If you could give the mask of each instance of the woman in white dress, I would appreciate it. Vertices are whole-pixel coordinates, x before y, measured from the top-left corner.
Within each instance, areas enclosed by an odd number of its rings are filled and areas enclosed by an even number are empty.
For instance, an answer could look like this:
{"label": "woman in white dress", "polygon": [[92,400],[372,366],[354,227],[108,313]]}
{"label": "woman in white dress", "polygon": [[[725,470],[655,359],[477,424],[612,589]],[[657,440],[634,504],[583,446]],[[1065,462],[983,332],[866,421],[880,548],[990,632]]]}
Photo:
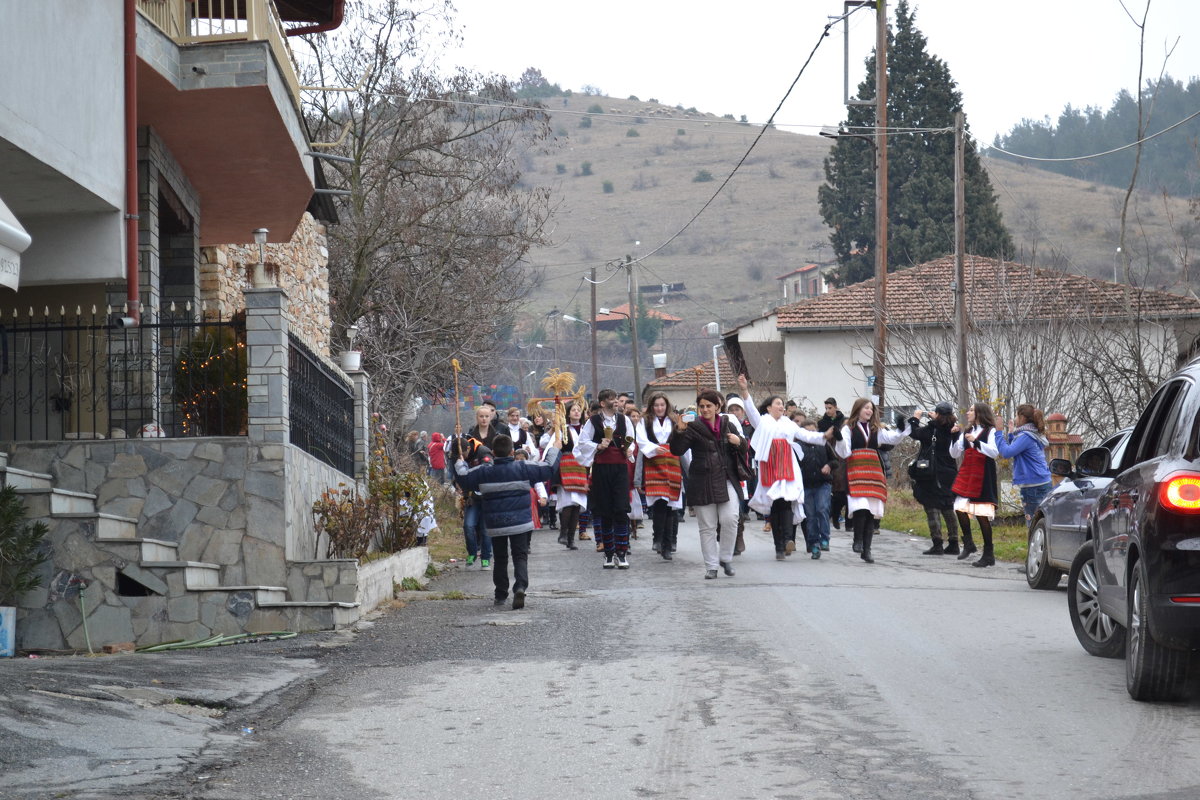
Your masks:
{"label": "woman in white dress", "polygon": [[[556,509],[559,515],[559,542],[571,550],[577,549],[575,539],[581,511],[587,507],[588,493],[588,471],[575,460],[572,450],[580,434],[582,413],[582,406],[570,401],[566,407],[568,424],[565,439],[562,444],[559,466],[560,481],[556,489]],[[543,435],[540,443],[544,451],[553,437],[555,424]]]}
{"label": "woman in white dress", "polygon": [[871,548],[874,530],[874,520],[882,519],[887,495],[887,485],[879,454],[879,447],[897,444],[907,436],[907,423],[899,431],[880,428],[874,403],[866,398],[858,398],[853,405],[836,447],[837,455],[845,460],[849,492],[847,500],[847,512],[852,518],[854,539],[853,548],[866,563],[874,563]]}
{"label": "woman in white dress", "polygon": [[670,415],[670,402],[664,394],[655,393],[649,399],[644,416],[635,426],[636,443],[642,460],[642,483],[652,519],[653,548],[665,560],[672,560],[672,553],[676,546],[678,531],[678,511],[682,509],[682,490],[684,465],[679,457],[671,454],[669,447],[670,436],[675,426],[675,421]]}
{"label": "woman in white dress", "polygon": [[[994,413],[986,403],[976,403],[966,411],[967,430],[951,444],[950,455],[955,458],[964,456],[952,489],[955,495],[954,508],[962,534],[963,546],[958,558],[962,560],[968,558],[976,549],[971,533],[971,517],[975,518],[979,525],[983,541],[983,554],[972,566],[985,567],[995,565],[991,521],[995,517],[998,498],[998,483],[995,459],[1000,455],[996,442]],[[961,432],[957,424],[951,432]]]}
{"label": "woman in white dress", "polygon": [[804,491],[795,442],[823,445],[835,435],[831,432],[821,433],[802,429],[784,414],[785,404],[780,396],[770,396],[756,409],[745,376],[739,374],[738,383],[746,403],[745,410],[748,420],[754,429],[750,442],[758,468],[758,485],[748,504],[751,509],[768,516],[775,546],[776,560],[783,560],[795,550],[795,541],[790,534],[804,517],[803,507]]}

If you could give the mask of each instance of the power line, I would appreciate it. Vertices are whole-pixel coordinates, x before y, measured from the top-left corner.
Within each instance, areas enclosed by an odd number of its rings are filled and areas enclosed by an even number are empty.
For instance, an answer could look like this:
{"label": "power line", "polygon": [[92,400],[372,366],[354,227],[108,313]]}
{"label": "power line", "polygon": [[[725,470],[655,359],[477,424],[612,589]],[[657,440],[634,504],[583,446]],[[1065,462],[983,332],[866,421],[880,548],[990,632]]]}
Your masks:
{"label": "power line", "polygon": [[997,146],[992,146],[988,149],[1016,158],[1032,161],[1043,162],[1068,162],[1092,159],[1116,153],[1150,141],[1200,116],[1200,111],[1198,111],[1160,131],[1127,144],[1105,151],[1088,155],[1068,157],[1039,157],[1016,153],[1004,149]]}

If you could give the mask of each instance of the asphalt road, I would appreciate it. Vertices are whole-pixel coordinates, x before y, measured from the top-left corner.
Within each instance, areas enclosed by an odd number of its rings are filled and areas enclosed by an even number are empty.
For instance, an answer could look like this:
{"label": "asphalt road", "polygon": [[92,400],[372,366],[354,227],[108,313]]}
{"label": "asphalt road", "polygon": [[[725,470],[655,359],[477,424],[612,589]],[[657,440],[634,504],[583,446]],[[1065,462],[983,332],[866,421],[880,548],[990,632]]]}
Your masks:
{"label": "asphalt road", "polygon": [[[629,571],[605,571],[591,550],[564,551],[551,531],[535,534],[528,605],[523,611],[492,607],[490,574],[478,569],[453,569],[434,583],[435,593],[462,592],[467,599],[420,599],[380,616],[354,638],[314,637],[270,656],[246,655],[262,693],[195,731],[151,772],[91,786],[75,779],[68,797],[240,799],[247,798],[641,798],[1196,798],[1200,792],[1200,705],[1136,704],[1125,694],[1123,662],[1089,658],[1073,638],[1063,591],[1032,592],[1012,565],[980,570],[952,558],[921,557],[922,542],[890,531],[876,538],[876,565],[865,565],[850,551],[848,536],[835,533],[832,551],[816,562],[802,552],[776,563],[767,535],[754,524],[747,552],[735,560],[737,576],[704,581],[694,521],[682,524],[677,559],[665,563],[637,541]],[[270,664],[288,671],[287,689],[271,690]],[[92,768],[112,773],[99,757]]]}

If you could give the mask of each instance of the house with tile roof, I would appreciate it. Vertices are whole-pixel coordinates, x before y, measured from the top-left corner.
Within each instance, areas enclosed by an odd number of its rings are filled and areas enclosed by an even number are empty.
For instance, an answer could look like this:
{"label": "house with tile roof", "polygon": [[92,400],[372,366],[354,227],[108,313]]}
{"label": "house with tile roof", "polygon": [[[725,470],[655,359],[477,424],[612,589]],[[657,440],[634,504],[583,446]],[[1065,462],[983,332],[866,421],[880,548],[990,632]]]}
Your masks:
{"label": "house with tile roof", "polygon": [[[1077,374],[1056,359],[1064,341],[1106,330],[1109,342],[1129,341],[1123,333],[1139,320],[1152,324],[1138,328],[1138,337],[1147,337],[1145,347],[1181,360],[1195,352],[1200,334],[1200,300],[1169,293],[1134,289],[1126,285],[990,258],[966,257],[966,286],[973,392],[987,386],[993,392],[1016,379],[1005,378],[1005,360],[1025,360],[1027,370],[1044,369],[1043,385],[1077,380]],[[816,407],[829,395],[847,408],[855,397],[870,395],[873,366],[874,280],[868,280],[786,306],[726,333],[724,337],[736,371],[745,371],[756,385],[766,384],[806,405]],[[889,274],[886,310],[889,338],[886,404],[891,408],[907,408],[953,398],[954,340],[954,258],[949,256]],[[1052,395],[1043,404],[1061,410],[1083,394],[1077,386],[1065,386],[1066,394]],[[1028,388],[1013,394],[1038,394]],[[1033,396],[1013,401],[1038,401]]]}
{"label": "house with tile roof", "polygon": [[661,393],[666,395],[672,406],[681,409],[695,404],[697,395],[701,389],[717,388],[723,396],[737,391],[737,377],[727,356],[723,354],[718,356],[719,383],[714,372],[713,360],[709,360],[690,367],[663,374],[647,384],[644,394]]}
{"label": "house with tile roof", "polygon": [[[594,322],[598,331],[615,331],[628,322],[630,310],[628,302],[608,309],[608,313],[600,313],[595,317]],[[644,311],[644,317],[660,320],[664,328],[673,326],[683,322],[681,318],[648,306]]]}

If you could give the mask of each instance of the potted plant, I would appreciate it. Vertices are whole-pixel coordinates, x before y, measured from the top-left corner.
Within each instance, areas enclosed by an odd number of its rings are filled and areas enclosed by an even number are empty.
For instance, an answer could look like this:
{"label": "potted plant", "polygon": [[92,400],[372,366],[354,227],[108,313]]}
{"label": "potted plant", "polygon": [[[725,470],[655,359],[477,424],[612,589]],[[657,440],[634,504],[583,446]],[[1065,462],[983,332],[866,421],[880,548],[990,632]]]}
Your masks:
{"label": "potted plant", "polygon": [[0,491],[0,656],[9,657],[14,656],[16,608],[8,603],[14,603],[24,594],[40,586],[42,580],[38,569],[48,556],[42,545],[48,529],[43,522],[27,523],[24,503],[12,486],[4,486]]}
{"label": "potted plant", "polygon": [[353,345],[360,329],[355,325],[349,325],[346,330],[348,348],[340,352],[340,365],[344,372],[360,371],[361,367],[362,352]]}

